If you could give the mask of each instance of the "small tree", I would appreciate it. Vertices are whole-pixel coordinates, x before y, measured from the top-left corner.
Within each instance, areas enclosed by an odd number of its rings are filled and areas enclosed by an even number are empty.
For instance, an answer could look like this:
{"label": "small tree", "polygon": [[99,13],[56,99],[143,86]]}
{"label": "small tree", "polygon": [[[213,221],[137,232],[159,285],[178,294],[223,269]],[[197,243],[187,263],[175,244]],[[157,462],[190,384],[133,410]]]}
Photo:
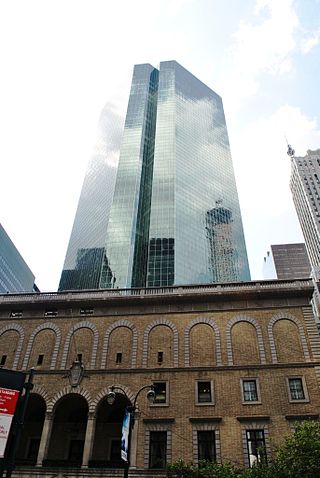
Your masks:
{"label": "small tree", "polygon": [[221,464],[210,462],[205,461],[200,463],[199,466],[193,463],[185,463],[182,459],[176,462],[168,465],[167,472],[168,477],[183,478],[241,478],[241,471],[236,468],[232,465],[228,464]]}
{"label": "small tree", "polygon": [[276,454],[275,463],[277,467],[279,476],[287,478],[315,478],[320,477],[320,422],[311,421],[307,421],[298,425],[295,432],[287,436],[284,441],[279,447]]}

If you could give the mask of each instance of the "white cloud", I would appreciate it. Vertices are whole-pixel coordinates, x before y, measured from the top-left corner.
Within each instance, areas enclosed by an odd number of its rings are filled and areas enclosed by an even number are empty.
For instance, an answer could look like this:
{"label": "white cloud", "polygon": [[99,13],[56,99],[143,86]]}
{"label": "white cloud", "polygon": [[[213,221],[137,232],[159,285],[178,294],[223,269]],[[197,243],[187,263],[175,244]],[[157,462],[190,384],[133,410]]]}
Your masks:
{"label": "white cloud", "polygon": [[[305,156],[307,149],[316,149],[320,142],[320,127],[315,120],[306,117],[299,108],[284,104],[268,117],[258,119],[252,124],[241,130],[233,137],[232,146],[233,156],[235,165],[241,164],[241,168],[237,172],[237,180],[242,199],[242,208],[251,214],[260,214],[269,217],[282,213],[287,209],[292,207],[292,201],[289,189],[290,161],[286,153],[286,137],[295,149],[297,155]],[[250,180],[250,188],[247,187]]]}
{"label": "white cloud", "polygon": [[289,55],[296,48],[295,33],[299,25],[298,18],[294,10],[292,0],[258,0],[256,4],[255,13],[260,15],[267,9],[268,17],[261,22],[255,25],[249,23],[241,22],[237,31],[234,36],[236,42],[232,52],[236,63],[239,70],[252,75],[257,76],[264,71],[273,74],[281,74],[287,71],[290,67],[290,60]]}
{"label": "white cloud", "polygon": [[313,32],[308,36],[301,41],[301,51],[304,55],[308,53],[315,47],[320,44],[320,29],[314,32]]}
{"label": "white cloud", "polygon": [[294,9],[293,0],[257,0],[253,12],[255,21],[240,21],[237,31],[233,35],[233,44],[229,51],[230,71],[224,81],[221,90],[232,110],[237,111],[244,100],[253,96],[259,92],[262,75],[282,75],[291,71],[293,67],[293,54],[297,49],[297,35],[300,27],[298,18]]}

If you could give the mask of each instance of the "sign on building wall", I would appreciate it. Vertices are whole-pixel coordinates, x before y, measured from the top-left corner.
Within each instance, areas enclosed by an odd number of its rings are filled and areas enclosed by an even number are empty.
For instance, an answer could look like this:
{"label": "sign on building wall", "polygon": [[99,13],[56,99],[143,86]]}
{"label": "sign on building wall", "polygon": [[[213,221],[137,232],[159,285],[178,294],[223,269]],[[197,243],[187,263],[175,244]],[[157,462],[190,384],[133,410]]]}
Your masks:
{"label": "sign on building wall", "polygon": [[9,435],[19,396],[23,388],[25,380],[25,374],[21,372],[17,372],[0,368],[0,458],[4,458]]}
{"label": "sign on building wall", "polygon": [[12,390],[0,387],[0,458],[4,457],[5,450],[11,426],[19,395],[19,390]]}

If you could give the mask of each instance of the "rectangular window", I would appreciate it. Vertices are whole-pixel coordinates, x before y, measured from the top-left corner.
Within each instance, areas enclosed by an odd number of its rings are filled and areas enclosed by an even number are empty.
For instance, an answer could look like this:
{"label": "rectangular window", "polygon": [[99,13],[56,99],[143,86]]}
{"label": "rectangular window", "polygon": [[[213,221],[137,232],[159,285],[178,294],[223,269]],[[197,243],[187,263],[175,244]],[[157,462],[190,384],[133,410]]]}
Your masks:
{"label": "rectangular window", "polygon": [[246,402],[255,402],[259,401],[258,391],[257,384],[257,380],[253,379],[243,379],[242,381],[242,385],[243,401]]}
{"label": "rectangular window", "polygon": [[94,311],[94,309],[88,308],[81,308],[80,311],[80,315],[93,315]]}
{"label": "rectangular window", "polygon": [[198,461],[209,461],[211,462],[216,461],[216,456],[215,435],[215,431],[197,431],[198,447]]}
{"label": "rectangular window", "polygon": [[22,317],[23,313],[22,311],[18,310],[13,310],[12,312],[11,310],[10,317],[15,318],[17,318]]}
{"label": "rectangular window", "polygon": [[118,364],[122,363],[122,353],[120,352],[119,351],[116,355],[116,363]]}
{"label": "rectangular window", "polygon": [[298,378],[289,378],[288,381],[289,386],[290,398],[292,400],[305,400],[306,398],[304,390],[303,382],[302,378],[296,377]]}
{"label": "rectangular window", "polygon": [[165,468],[166,464],[167,440],[167,431],[150,431],[150,436],[149,459],[149,468],[154,469],[161,469]]}
{"label": "rectangular window", "polygon": [[267,460],[266,459],[265,444],[264,429],[260,430],[247,430],[246,433],[247,448],[248,454],[249,464],[251,468],[255,463]]}
{"label": "rectangular window", "polygon": [[54,317],[58,315],[58,311],[56,310],[46,310],[44,315],[47,317]]}
{"label": "rectangular window", "polygon": [[154,404],[166,404],[167,400],[167,383],[165,382],[154,382],[153,385],[154,385],[154,389],[155,395]]}
{"label": "rectangular window", "polygon": [[210,381],[197,381],[196,384],[196,394],[197,392],[196,400],[198,404],[201,403],[212,403],[212,382]]}
{"label": "rectangular window", "polygon": [[7,358],[7,355],[2,355],[1,359],[0,366],[4,366],[6,362]]}
{"label": "rectangular window", "polygon": [[164,352],[160,351],[158,353],[158,364],[162,364],[163,362],[163,353]]}
{"label": "rectangular window", "polygon": [[37,365],[42,365],[43,363],[44,358],[44,354],[39,354],[38,356]]}
{"label": "rectangular window", "polygon": [[82,353],[78,353],[77,355],[77,359],[81,364],[82,360]]}

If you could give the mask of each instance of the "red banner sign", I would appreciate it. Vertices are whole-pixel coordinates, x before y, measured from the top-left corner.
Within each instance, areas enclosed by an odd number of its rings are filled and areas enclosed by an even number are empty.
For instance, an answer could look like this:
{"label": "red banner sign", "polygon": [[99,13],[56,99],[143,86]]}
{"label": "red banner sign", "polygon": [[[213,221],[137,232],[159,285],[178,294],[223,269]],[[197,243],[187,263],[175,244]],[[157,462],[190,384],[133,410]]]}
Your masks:
{"label": "red banner sign", "polygon": [[0,458],[3,458],[11,426],[13,416],[16,408],[17,402],[19,395],[19,391],[3,388],[0,387]]}

